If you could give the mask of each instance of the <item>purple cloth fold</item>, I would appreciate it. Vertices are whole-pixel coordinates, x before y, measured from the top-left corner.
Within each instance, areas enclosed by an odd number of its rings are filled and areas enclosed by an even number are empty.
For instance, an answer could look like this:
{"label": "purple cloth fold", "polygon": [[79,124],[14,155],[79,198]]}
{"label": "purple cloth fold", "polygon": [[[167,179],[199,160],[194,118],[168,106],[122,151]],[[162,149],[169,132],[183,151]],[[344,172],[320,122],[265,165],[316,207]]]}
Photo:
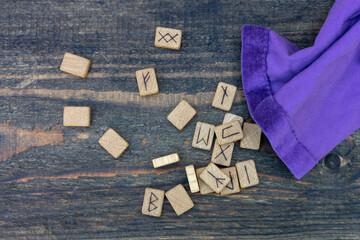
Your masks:
{"label": "purple cloth fold", "polygon": [[242,69],[243,87],[250,113],[254,120],[261,128],[269,140],[273,148],[295,177],[299,179],[309,171],[328,153],[338,144],[360,127],[360,0],[337,0],[331,10],[312,47],[301,50],[284,38],[267,28],[259,26],[244,25],[242,33]]}

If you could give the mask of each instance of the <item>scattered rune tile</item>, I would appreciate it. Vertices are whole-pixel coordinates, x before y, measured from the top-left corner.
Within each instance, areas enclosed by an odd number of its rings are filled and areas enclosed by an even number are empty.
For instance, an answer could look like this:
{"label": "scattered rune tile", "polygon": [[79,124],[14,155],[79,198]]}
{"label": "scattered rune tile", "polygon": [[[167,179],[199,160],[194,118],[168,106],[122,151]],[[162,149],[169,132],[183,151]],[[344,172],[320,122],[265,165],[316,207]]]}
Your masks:
{"label": "scattered rune tile", "polygon": [[158,168],[164,166],[172,164],[180,161],[178,153],[173,153],[175,154],[172,154],[157,158],[152,160],[153,166],[154,168]]}
{"label": "scattered rune tile", "polygon": [[229,183],[226,186],[220,193],[222,195],[227,195],[236,193],[240,192],[240,187],[238,178],[237,171],[235,166],[231,166],[233,167],[225,168],[221,169],[222,172],[227,175],[230,179]]}
{"label": "scattered rune tile", "polygon": [[157,189],[147,187],[145,190],[144,199],[143,201],[142,212],[145,215],[160,217],[162,212],[163,203],[164,201],[165,191]]}
{"label": "scattered rune tile", "polygon": [[180,215],[194,207],[194,204],[189,195],[186,191],[182,184],[179,184],[165,193],[166,198],[168,199],[170,203],[177,215]]}
{"label": "scattered rune tile", "polygon": [[200,177],[205,183],[217,193],[220,193],[230,181],[230,178],[219,169],[214,163],[210,163],[201,174]]}
{"label": "scattered rune tile", "polygon": [[184,100],[182,100],[173,110],[167,117],[167,118],[177,129],[182,130],[188,123],[196,114],[197,112],[191,105]]}
{"label": "scattered rune tile", "polygon": [[240,116],[230,113],[226,113],[224,117],[222,125],[223,124],[227,123],[237,120],[239,121],[241,126],[243,125],[243,118]]}
{"label": "scattered rune tile", "polygon": [[199,185],[195,169],[194,165],[189,165],[185,167],[185,169],[187,176],[188,181],[191,193],[195,193],[200,191]]}
{"label": "scattered rune tile", "polygon": [[261,138],[261,134],[262,132],[260,128],[257,124],[253,123],[244,123],[243,128],[243,132],[244,136],[242,140],[240,142],[240,147],[243,148],[255,150],[259,150],[260,146]]}
{"label": "scattered rune tile", "polygon": [[237,89],[236,86],[222,82],[219,82],[212,104],[213,107],[218,108],[223,110],[228,111],[231,109]]}
{"label": "scattered rune tile", "polygon": [[239,121],[236,120],[229,123],[223,124],[215,127],[215,132],[217,139],[216,139],[220,146],[221,145],[227,144],[233,142],[234,142],[243,138],[243,134],[241,126]]}
{"label": "scattered rune tile", "polygon": [[211,189],[200,177],[201,173],[205,170],[206,167],[201,167],[203,168],[198,168],[196,169],[196,173],[199,185],[201,195],[202,194],[206,194],[214,192],[215,191]]}
{"label": "scattered rune tile", "polygon": [[88,59],[69,53],[65,53],[64,57],[61,64],[60,69],[62,71],[84,78],[87,76],[89,68],[90,68],[91,61]]}
{"label": "scattered rune tile", "polygon": [[234,147],[235,143],[232,143],[221,145],[216,141],[215,142],[211,159],[211,163],[212,162],[219,165],[226,166],[230,166],[233,152]]}
{"label": "scattered rune tile", "polygon": [[166,28],[161,27],[157,27],[156,29],[155,42],[155,47],[167,48],[172,49],[179,50],[181,45],[182,31],[178,29]]}
{"label": "scattered rune tile", "polygon": [[148,69],[144,69],[136,71],[136,77],[140,96],[146,96],[155,94],[159,93],[158,85],[154,68],[146,68]]}
{"label": "scattered rune tile", "polygon": [[110,128],[105,133],[98,141],[101,146],[106,150],[115,158],[118,158],[128,147],[129,145],[117,132]]}
{"label": "scattered rune tile", "polygon": [[245,160],[247,161],[238,162],[236,165],[237,170],[240,184],[241,188],[245,188],[257,185],[259,182],[257,171],[255,165],[254,160]]}
{"label": "scattered rune tile", "polygon": [[89,127],[91,123],[91,108],[82,106],[83,107],[77,106],[66,106],[64,107],[63,118],[63,125],[66,126],[86,127]]}
{"label": "scattered rune tile", "polygon": [[201,149],[210,151],[212,146],[214,134],[214,130],[215,126],[211,124],[201,122],[197,122],[195,130],[193,139],[192,146],[193,147]]}

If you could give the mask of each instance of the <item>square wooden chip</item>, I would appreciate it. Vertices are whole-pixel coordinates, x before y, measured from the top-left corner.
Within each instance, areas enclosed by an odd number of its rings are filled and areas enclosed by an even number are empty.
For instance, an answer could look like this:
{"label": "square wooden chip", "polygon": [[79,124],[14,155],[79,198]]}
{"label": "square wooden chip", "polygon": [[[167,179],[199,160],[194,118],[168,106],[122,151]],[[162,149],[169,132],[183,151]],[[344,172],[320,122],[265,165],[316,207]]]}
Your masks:
{"label": "square wooden chip", "polygon": [[262,132],[260,128],[257,124],[253,123],[244,123],[243,128],[243,132],[244,136],[242,140],[240,142],[240,147],[243,148],[255,150],[259,150],[260,149],[261,135]]}
{"label": "square wooden chip", "polygon": [[158,27],[156,28],[155,45],[157,47],[166,48],[178,50],[180,49],[181,45],[182,31],[178,29],[166,28],[162,27]]}
{"label": "square wooden chip", "polygon": [[196,115],[197,111],[188,103],[184,100],[182,100],[173,110],[167,117],[167,118],[177,129],[182,130],[192,118]]}
{"label": "square wooden chip", "polygon": [[91,62],[90,60],[70,53],[65,53],[64,57],[61,64],[60,69],[62,71],[84,78],[87,76],[90,66]]}
{"label": "square wooden chip", "polygon": [[112,129],[110,127],[105,133],[98,141],[101,146],[106,150],[115,158],[117,158],[128,148],[129,144],[117,133]]}
{"label": "square wooden chip", "polygon": [[240,184],[241,188],[245,188],[257,185],[259,182],[257,171],[256,169],[254,160],[245,160],[247,161],[238,162],[236,165],[237,170]]}
{"label": "square wooden chip", "polygon": [[184,213],[194,207],[194,204],[189,195],[186,191],[182,184],[179,184],[165,193],[166,196],[177,215],[180,215]]}
{"label": "square wooden chip", "polygon": [[218,108],[223,110],[228,111],[231,109],[237,89],[236,86],[222,82],[219,82],[212,104],[213,107]]}
{"label": "square wooden chip", "polygon": [[160,217],[162,212],[163,205],[165,193],[165,191],[148,187],[148,188],[145,189],[145,191],[142,209],[142,213],[145,215]]}
{"label": "square wooden chip", "polygon": [[229,183],[225,186],[225,188],[219,193],[222,195],[227,195],[236,193],[240,192],[240,187],[238,178],[237,171],[235,166],[231,166],[233,167],[225,168],[221,169],[222,172],[227,175],[230,179]]}
{"label": "square wooden chip", "polygon": [[201,122],[197,122],[193,138],[192,147],[210,151],[212,146],[214,135],[214,130],[215,126],[211,124]]}
{"label": "square wooden chip", "polygon": [[140,96],[146,96],[155,94],[159,93],[158,85],[156,76],[154,68],[146,68],[148,69],[144,69],[136,71],[136,77]]}
{"label": "square wooden chip", "polygon": [[214,163],[210,163],[201,174],[200,177],[205,183],[217,193],[220,193],[230,181],[230,178],[219,169]]}
{"label": "square wooden chip", "polygon": [[91,123],[91,109],[90,107],[78,106],[66,106],[64,107],[63,118],[63,125],[65,126],[84,127],[89,127]]}
{"label": "square wooden chip", "polygon": [[243,138],[243,135],[242,128],[239,121],[235,120],[235,121],[218,126],[215,127],[215,132],[217,139],[216,139],[220,146],[221,145],[222,145],[234,142],[239,140]]}

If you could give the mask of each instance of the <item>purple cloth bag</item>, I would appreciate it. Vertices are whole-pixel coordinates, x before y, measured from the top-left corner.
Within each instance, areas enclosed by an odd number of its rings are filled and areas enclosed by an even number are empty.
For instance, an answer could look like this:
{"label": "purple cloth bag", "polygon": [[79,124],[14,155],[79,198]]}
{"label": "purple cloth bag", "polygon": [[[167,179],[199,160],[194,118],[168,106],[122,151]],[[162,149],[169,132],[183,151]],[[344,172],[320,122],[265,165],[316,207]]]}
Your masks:
{"label": "purple cloth bag", "polygon": [[244,25],[242,32],[242,67],[243,87],[250,113],[254,120],[261,128],[269,140],[273,148],[295,177],[299,179],[309,171],[328,153],[338,144],[360,127],[360,0],[337,0],[331,10],[312,47],[301,50],[284,38],[267,28],[258,26]]}

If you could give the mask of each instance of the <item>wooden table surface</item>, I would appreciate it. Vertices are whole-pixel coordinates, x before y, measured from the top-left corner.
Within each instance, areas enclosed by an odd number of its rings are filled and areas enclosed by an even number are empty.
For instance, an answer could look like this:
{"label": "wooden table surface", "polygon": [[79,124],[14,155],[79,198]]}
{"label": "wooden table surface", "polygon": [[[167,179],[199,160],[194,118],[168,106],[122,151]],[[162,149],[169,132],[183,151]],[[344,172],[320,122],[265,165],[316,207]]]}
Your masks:
{"label": "wooden table surface", "polygon": [[[231,112],[250,119],[241,84],[241,30],[244,23],[268,26],[302,48],[311,46],[335,0],[221,0],[177,1],[161,0],[151,1],[81,0],[75,1],[33,0],[23,1],[3,0],[0,11],[0,239],[110,239],[126,238],[149,239],[219,239],[360,239],[360,131],[356,131],[339,145],[308,174],[300,180],[296,180],[277,156],[264,136],[260,151],[245,150],[235,146],[232,163],[252,158],[256,162],[261,184],[234,195],[222,197],[211,195],[191,194],[196,207],[179,218],[166,200],[161,218],[153,218],[140,214],[145,187],[152,187],[167,190],[180,183],[188,189],[184,166],[192,163],[197,167],[208,165],[212,152],[192,148],[191,143],[196,121],[203,121],[217,125],[221,123],[225,112],[210,106],[218,82],[222,81],[236,85],[239,89]],[[92,124],[90,128],[62,127],[62,112],[65,105],[83,105],[92,107]],[[61,72],[59,66],[65,52],[71,52],[93,60],[88,78],[84,79]],[[156,26],[180,28],[184,31],[181,51],[155,48],[153,44]],[[198,111],[196,117],[180,132],[167,121],[166,116],[182,98],[188,100]],[[96,142],[109,127],[116,129],[131,145],[119,159],[115,159]],[[148,97],[139,97],[134,71],[147,67],[156,67],[160,94]],[[178,151],[181,159],[179,163],[158,169],[152,168],[151,159]]]}

